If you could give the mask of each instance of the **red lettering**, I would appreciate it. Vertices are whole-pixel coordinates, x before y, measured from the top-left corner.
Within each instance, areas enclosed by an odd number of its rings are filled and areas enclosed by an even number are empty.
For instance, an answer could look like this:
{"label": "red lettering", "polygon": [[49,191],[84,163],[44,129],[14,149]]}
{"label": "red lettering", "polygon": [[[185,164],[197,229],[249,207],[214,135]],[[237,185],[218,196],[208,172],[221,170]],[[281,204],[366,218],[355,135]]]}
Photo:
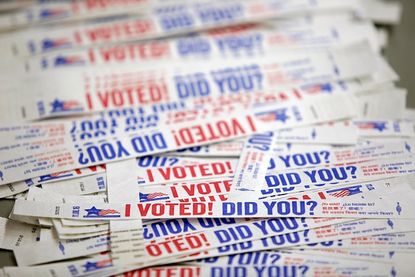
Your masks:
{"label": "red lettering", "polygon": [[204,215],[206,212],[206,203],[199,203],[195,202],[197,203],[193,203],[193,213],[194,217],[196,215]]}
{"label": "red lettering", "polygon": [[209,194],[211,193],[211,189],[209,185],[206,183],[199,183],[197,187],[199,194]]}
{"label": "red lettering", "polygon": [[165,168],[158,168],[158,170],[162,176],[164,180],[170,180],[171,172],[171,168],[169,167]]}
{"label": "red lettering", "polygon": [[188,244],[191,249],[200,248],[202,245],[203,247],[202,241],[199,236],[200,235],[190,235],[192,236],[185,237],[185,241],[186,240]]}
{"label": "red lettering", "polygon": [[96,27],[85,31],[86,37],[92,42],[104,42],[117,40],[118,41],[124,40],[126,39],[141,38],[143,34],[147,33],[153,30],[154,26],[150,20],[136,19],[138,20],[124,22],[120,23],[113,23],[108,25]]}
{"label": "red lettering", "polygon": [[165,206],[163,204],[155,203],[156,204],[152,204],[151,208],[152,216],[161,216],[163,215],[165,210]]}
{"label": "red lettering", "polygon": [[140,216],[144,217],[147,216],[148,213],[151,206],[150,204],[137,204],[138,211],[140,215]]}
{"label": "red lettering", "polygon": [[233,130],[232,131],[234,136],[239,135],[245,134],[246,133],[237,119],[233,119],[231,122]]}
{"label": "red lettering", "polygon": [[174,214],[175,216],[175,207],[179,205],[179,203],[168,203],[169,204],[166,204],[167,209],[168,207],[168,214],[173,216]]}
{"label": "red lettering", "polygon": [[169,244],[172,242],[170,241],[163,241],[159,242],[160,246],[163,246],[167,252],[167,253],[171,253],[173,252],[172,249]]}
{"label": "red lettering", "polygon": [[89,60],[91,64],[94,64],[95,60],[95,57],[94,50],[95,49],[92,48],[88,49],[88,54]]}
{"label": "red lettering", "polygon": [[131,208],[131,204],[126,204],[125,207],[125,214],[124,212],[125,216],[126,217],[130,217]]}
{"label": "red lettering", "polygon": [[183,179],[183,178],[187,177],[186,171],[184,167],[173,167],[173,174],[176,179]]}
{"label": "red lettering", "polygon": [[118,89],[114,89],[114,90],[111,95],[112,95],[112,101],[114,106],[117,107],[122,107],[124,103],[124,98],[122,92]]}
{"label": "red lettering", "polygon": [[196,126],[192,128],[194,129],[192,130],[196,130],[197,131],[193,134],[196,136],[197,136],[201,137],[196,140],[200,141],[206,141],[206,137],[204,132],[201,126]]}
{"label": "red lettering", "polygon": [[91,96],[89,92],[87,91],[86,90],[85,94],[87,105],[89,110],[93,110],[93,106]]}
{"label": "red lettering", "polygon": [[100,53],[102,58],[105,62],[107,62],[110,60],[111,54],[110,56],[110,51],[105,49],[100,49]]}
{"label": "red lettering", "polygon": [[190,210],[191,206],[190,208],[190,203],[180,203],[179,210],[180,215],[183,216],[190,216],[192,214]]}
{"label": "red lettering", "polygon": [[196,170],[195,172],[195,167],[199,167],[199,165],[186,165],[185,167],[189,169],[190,173],[191,178],[192,177],[196,177],[197,175]]}
{"label": "red lettering", "polygon": [[226,172],[226,168],[225,167],[223,164],[224,163],[212,163],[212,170],[214,175],[221,175],[225,173]]}
{"label": "red lettering", "polygon": [[179,197],[177,191],[176,187],[174,186],[170,186],[170,189],[172,193],[172,196],[175,198]]}
{"label": "red lettering", "polygon": [[99,92],[98,93],[98,98],[101,104],[104,108],[108,108],[109,96],[108,92],[106,92],[103,94]]}
{"label": "red lettering", "polygon": [[213,173],[209,172],[209,164],[200,164],[199,167],[201,174],[201,176],[207,177],[205,176],[211,176],[212,174]]}
{"label": "red lettering", "polygon": [[184,184],[183,186],[183,190],[188,194],[186,195],[193,196],[194,196],[195,192],[195,189],[193,185],[187,186],[189,185]]}
{"label": "red lettering", "polygon": [[230,189],[232,185],[232,181],[230,180],[227,180],[223,181],[224,184],[225,185],[226,191],[230,191]]}
{"label": "red lettering", "polygon": [[152,170],[151,169],[147,169],[146,171],[148,180],[151,182],[153,182],[154,181],[154,177],[152,173]]}
{"label": "red lettering", "polygon": [[257,129],[256,128],[252,117],[250,116],[248,116],[246,117],[250,126],[252,131],[255,132],[256,132]]}

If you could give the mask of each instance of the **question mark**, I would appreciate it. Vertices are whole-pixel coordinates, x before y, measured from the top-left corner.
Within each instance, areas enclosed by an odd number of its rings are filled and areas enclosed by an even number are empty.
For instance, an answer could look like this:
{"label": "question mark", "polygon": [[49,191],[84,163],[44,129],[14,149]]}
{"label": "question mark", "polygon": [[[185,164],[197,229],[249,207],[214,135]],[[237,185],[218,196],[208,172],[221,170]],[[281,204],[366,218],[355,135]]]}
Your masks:
{"label": "question mark", "polygon": [[78,161],[80,164],[84,165],[88,163],[89,163],[89,159],[85,157],[85,156],[81,149],[78,149],[80,153],[80,155]]}
{"label": "question mark", "polygon": [[304,228],[308,228],[308,226],[306,222],[306,218],[302,217],[301,219],[300,217],[300,220],[302,223],[304,227]]}
{"label": "question mark", "polygon": [[262,45],[261,41],[262,43],[263,37],[261,35],[257,34],[255,37],[256,41],[258,46],[256,47],[260,47]]}
{"label": "question mark", "polygon": [[170,162],[170,166],[172,166],[177,163],[178,163],[179,159],[175,157],[171,157],[168,159]]}
{"label": "question mark", "polygon": [[310,206],[310,215],[314,215],[314,210],[317,205],[317,202],[315,201],[307,201],[306,205],[309,206]]}
{"label": "question mark", "polygon": [[301,272],[302,276],[305,276],[305,273],[308,271],[309,267],[305,265],[301,265],[300,267],[299,265],[299,269],[303,271]]}
{"label": "question mark", "polygon": [[320,151],[320,155],[322,155],[325,161],[325,163],[329,163],[329,160],[330,152],[325,150],[324,151]]}
{"label": "question mark", "polygon": [[329,247],[333,245],[334,243],[334,241],[325,241],[320,243],[322,244],[320,245],[327,247]]}
{"label": "question mark", "polygon": [[347,165],[346,170],[350,170],[350,174],[351,174],[353,179],[354,179],[356,178],[355,173],[357,169],[357,167],[353,166],[348,166]]}
{"label": "question mark", "polygon": [[207,263],[213,263],[217,262],[217,261],[219,257],[209,257],[204,259],[200,259],[197,261],[205,261]]}
{"label": "question mark", "polygon": [[268,169],[268,170],[273,169],[276,167],[275,162],[273,158],[270,159],[270,163]]}
{"label": "question mark", "polygon": [[272,262],[270,263],[275,264],[279,259],[280,261],[281,256],[280,254],[275,253],[270,256],[272,258]]}
{"label": "question mark", "polygon": [[304,237],[306,242],[308,242],[309,241],[308,234],[310,230],[309,229],[305,229],[307,230],[304,230]]}

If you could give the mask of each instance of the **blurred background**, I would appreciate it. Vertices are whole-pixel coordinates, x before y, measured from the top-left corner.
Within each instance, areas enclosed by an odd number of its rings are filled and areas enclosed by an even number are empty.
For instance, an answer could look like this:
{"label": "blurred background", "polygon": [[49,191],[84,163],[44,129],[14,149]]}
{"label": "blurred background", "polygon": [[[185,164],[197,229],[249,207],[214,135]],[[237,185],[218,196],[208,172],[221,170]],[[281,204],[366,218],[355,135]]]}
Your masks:
{"label": "blurred background", "polygon": [[400,77],[399,86],[408,89],[408,107],[415,108],[415,93],[414,95],[415,87],[415,53],[414,55],[415,47],[415,0],[402,0],[400,1],[403,5],[403,10],[402,19],[400,24],[387,29],[389,33],[389,44],[385,52],[386,55],[390,63],[397,72]]}

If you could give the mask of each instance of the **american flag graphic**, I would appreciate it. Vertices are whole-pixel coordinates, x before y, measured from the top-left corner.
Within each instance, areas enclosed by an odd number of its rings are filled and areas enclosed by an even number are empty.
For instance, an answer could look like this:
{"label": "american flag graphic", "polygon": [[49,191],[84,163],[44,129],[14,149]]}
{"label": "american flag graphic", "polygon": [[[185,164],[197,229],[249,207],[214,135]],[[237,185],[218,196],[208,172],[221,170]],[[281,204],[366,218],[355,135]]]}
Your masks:
{"label": "american flag graphic", "polygon": [[64,38],[60,39],[44,39],[42,43],[42,46],[43,50],[47,50],[52,49],[69,46],[71,45],[71,43],[68,39]]}
{"label": "american flag graphic", "polygon": [[67,172],[68,171],[62,171],[64,172],[53,173],[49,175],[52,177],[58,177],[66,174]]}
{"label": "american flag graphic", "polygon": [[68,171],[64,171],[62,172],[52,173],[52,174],[40,176],[39,178],[39,182],[43,182],[44,181],[56,179],[66,177],[72,176],[73,174],[72,172]]}
{"label": "american flag graphic", "polygon": [[99,267],[103,267],[109,265],[113,264],[112,263],[112,260],[110,259],[106,259],[101,261],[96,262],[97,266]]}
{"label": "american flag graphic", "polygon": [[72,100],[73,101],[65,101],[64,104],[64,110],[69,110],[75,107],[75,108],[80,106],[80,102]]}
{"label": "american flag graphic", "polygon": [[141,202],[151,201],[158,200],[167,199],[169,198],[168,194],[160,192],[156,192],[152,193],[144,194],[146,193],[140,193],[139,196]]}
{"label": "american flag graphic", "polygon": [[110,209],[101,209],[94,207],[96,206],[91,206],[93,207],[84,210],[88,213],[85,216],[84,214],[84,218],[109,217],[120,217],[120,212],[116,211],[118,210]]}
{"label": "american flag graphic", "polygon": [[387,125],[386,127],[387,122],[383,122],[379,121],[380,122],[372,121],[365,121],[361,122],[355,122],[355,124],[359,129],[366,130],[377,130],[381,132],[386,129],[387,129]]}
{"label": "american flag graphic", "polygon": [[332,87],[330,83],[325,83],[327,84],[320,84],[310,85],[302,87],[302,89],[303,89],[310,94],[315,94],[323,92],[330,92],[332,91]]}
{"label": "american flag graphic", "polygon": [[120,214],[119,212],[113,209],[103,209],[99,211],[98,214],[100,216],[104,216],[112,214]]}
{"label": "american flag graphic", "polygon": [[51,113],[61,112],[66,111],[81,111],[84,109],[83,108],[79,101],[73,100],[60,101],[59,99],[56,99],[50,104],[52,108]]}
{"label": "american flag graphic", "polygon": [[259,118],[263,121],[269,122],[270,121],[275,121],[276,119],[276,117],[274,113],[269,113],[267,114],[259,115]]}
{"label": "american flag graphic", "polygon": [[55,66],[72,65],[79,65],[84,64],[85,61],[84,60],[81,56],[77,56],[73,55],[75,56],[57,56],[55,59]]}
{"label": "american flag graphic", "polygon": [[256,113],[256,115],[260,120],[268,122],[273,121],[280,121],[284,123],[289,119],[289,116],[285,113],[287,113],[287,109],[283,108],[285,109],[279,109],[277,110],[264,112]]}
{"label": "american flag graphic", "polygon": [[71,176],[73,175],[72,172],[68,171],[61,171],[63,172],[59,172],[50,174],[51,179],[52,178],[56,178],[61,177]]}
{"label": "american flag graphic", "polygon": [[61,8],[48,8],[50,9],[45,9],[40,11],[39,16],[44,19],[45,19],[60,17],[69,15],[68,10]]}
{"label": "american flag graphic", "polygon": [[335,197],[343,197],[348,196],[350,195],[350,191],[346,189],[342,190],[340,190],[340,191],[329,194]]}
{"label": "american flag graphic", "polygon": [[362,193],[361,189],[362,187],[361,185],[358,185],[354,186],[343,188],[328,190],[327,193],[332,196],[338,198],[345,197],[353,195],[360,193]]}
{"label": "american flag graphic", "polygon": [[86,262],[83,266],[85,268],[85,272],[95,271],[95,270],[111,266],[112,264],[112,260],[110,259],[105,259],[105,260],[93,262],[95,261],[90,261]]}

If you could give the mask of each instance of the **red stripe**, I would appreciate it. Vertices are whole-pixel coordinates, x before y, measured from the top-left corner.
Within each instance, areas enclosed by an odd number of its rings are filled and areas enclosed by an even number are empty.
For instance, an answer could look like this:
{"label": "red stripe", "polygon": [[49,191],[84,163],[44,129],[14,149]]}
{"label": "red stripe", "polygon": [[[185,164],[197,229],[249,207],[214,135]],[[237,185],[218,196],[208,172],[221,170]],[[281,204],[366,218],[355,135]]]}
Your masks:
{"label": "red stripe", "polygon": [[349,191],[348,190],[345,190],[331,194],[335,197],[342,197],[347,196],[349,195]]}

